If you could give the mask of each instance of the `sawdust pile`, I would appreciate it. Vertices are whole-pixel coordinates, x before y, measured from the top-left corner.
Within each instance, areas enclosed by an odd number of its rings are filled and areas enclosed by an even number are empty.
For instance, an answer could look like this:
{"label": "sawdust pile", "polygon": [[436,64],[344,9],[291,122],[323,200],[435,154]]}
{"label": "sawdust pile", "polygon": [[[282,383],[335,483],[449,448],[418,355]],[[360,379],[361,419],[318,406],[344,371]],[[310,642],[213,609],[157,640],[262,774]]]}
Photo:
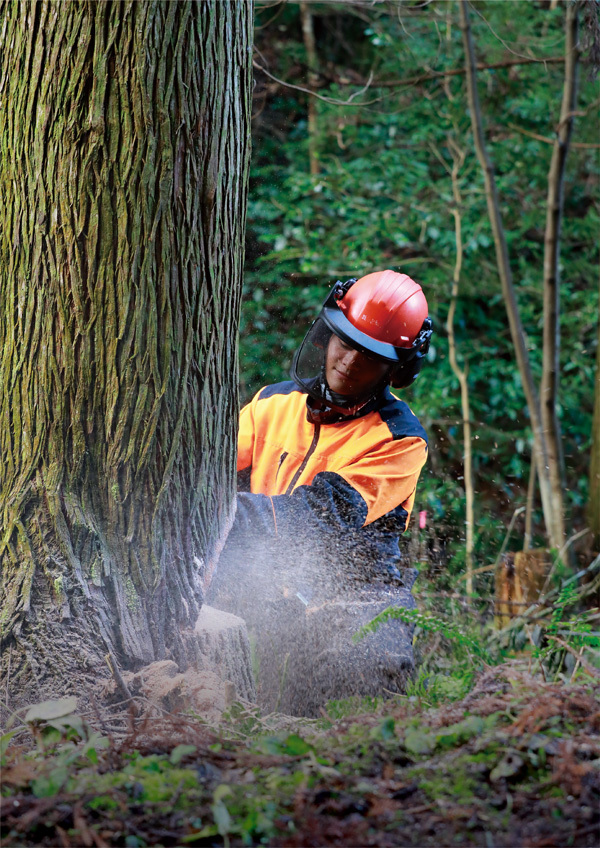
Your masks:
{"label": "sawdust pile", "polygon": [[166,659],[152,663],[134,672],[123,672],[102,685],[101,698],[115,698],[125,696],[135,707],[138,715],[147,714],[154,707],[160,714],[190,712],[212,725],[218,723],[223,713],[236,700],[255,700],[255,692],[252,676],[249,641],[245,623],[239,617],[205,605],[202,609],[191,637],[195,643],[201,663],[182,670],[174,661]]}

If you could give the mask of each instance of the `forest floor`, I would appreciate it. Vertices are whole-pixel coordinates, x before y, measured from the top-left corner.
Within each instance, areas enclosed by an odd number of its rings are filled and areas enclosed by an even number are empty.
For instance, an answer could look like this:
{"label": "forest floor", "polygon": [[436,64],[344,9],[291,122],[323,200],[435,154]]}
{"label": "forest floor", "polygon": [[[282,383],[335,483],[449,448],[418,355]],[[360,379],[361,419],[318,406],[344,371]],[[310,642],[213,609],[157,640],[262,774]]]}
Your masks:
{"label": "forest floor", "polygon": [[70,712],[74,704],[34,709],[25,728],[2,736],[2,846],[173,846],[252,845],[289,846],[455,846],[598,846],[600,842],[600,683],[596,678],[569,684],[549,683],[530,673],[527,662],[513,660],[483,672],[466,698],[432,709],[414,696],[373,703],[333,702],[320,720],[296,719],[274,714],[263,718],[250,705],[234,704],[217,729],[190,715],[146,717],[84,719]]}

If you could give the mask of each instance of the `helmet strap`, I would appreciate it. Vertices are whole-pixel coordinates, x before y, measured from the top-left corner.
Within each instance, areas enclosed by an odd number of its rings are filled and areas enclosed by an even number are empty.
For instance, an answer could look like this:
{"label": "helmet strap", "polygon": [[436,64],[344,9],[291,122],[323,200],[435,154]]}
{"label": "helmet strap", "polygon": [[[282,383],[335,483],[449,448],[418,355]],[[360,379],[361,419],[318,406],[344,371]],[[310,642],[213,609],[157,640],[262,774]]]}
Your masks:
{"label": "helmet strap", "polygon": [[319,382],[319,392],[307,397],[307,417],[313,423],[331,423],[358,418],[366,414],[372,410],[389,381],[387,378],[381,381],[366,394],[359,398],[352,398],[333,392],[328,385],[325,374],[325,366],[322,366]]}

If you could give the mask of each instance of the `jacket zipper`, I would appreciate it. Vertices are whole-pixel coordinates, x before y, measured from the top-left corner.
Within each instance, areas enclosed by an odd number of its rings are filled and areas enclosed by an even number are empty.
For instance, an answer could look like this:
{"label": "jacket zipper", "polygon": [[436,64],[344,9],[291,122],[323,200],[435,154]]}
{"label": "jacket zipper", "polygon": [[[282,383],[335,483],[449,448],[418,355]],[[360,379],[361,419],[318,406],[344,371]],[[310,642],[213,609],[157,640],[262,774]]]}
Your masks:
{"label": "jacket zipper", "polygon": [[287,495],[291,494],[294,487],[300,476],[304,470],[309,460],[316,448],[318,442],[321,424],[317,422],[314,426],[314,435],[310,446],[301,464],[294,475],[285,493]]}
{"label": "jacket zipper", "polygon": [[275,480],[277,480],[278,475],[282,465],[288,455],[288,451],[284,451],[281,455],[279,459],[279,460],[275,477]]}

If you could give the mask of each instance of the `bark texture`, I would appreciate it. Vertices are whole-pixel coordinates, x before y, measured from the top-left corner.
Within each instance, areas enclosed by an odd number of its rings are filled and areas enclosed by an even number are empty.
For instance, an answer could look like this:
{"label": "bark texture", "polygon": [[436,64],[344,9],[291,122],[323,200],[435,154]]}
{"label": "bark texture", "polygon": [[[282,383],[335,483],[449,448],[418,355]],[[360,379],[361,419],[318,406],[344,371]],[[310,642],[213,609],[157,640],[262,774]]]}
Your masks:
{"label": "bark texture", "polygon": [[0,542],[3,669],[12,688],[32,681],[64,692],[75,668],[97,669],[108,652],[129,668],[169,656],[184,666],[192,659],[194,626],[203,601],[203,572],[227,528],[234,491],[237,361],[236,345],[241,283],[249,148],[251,3],[191,2],[1,2],[0,6],[0,413]]}

